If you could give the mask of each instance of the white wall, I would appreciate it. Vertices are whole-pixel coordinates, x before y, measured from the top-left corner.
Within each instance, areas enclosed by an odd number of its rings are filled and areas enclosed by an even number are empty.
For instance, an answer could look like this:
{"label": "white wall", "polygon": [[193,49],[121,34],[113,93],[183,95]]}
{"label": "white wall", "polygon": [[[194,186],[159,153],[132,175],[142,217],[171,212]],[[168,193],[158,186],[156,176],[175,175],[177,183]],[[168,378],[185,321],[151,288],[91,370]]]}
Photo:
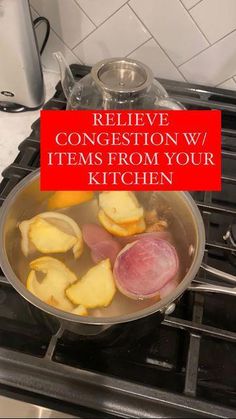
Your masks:
{"label": "white wall", "polygon": [[[106,0],[30,0],[33,16],[42,15],[47,17],[50,21],[52,29],[50,39],[42,58],[44,67],[54,70],[58,69],[51,53],[59,49],[64,53],[69,63],[78,62],[88,64],[92,64],[103,58],[122,56],[136,58],[144,62],[151,67],[156,76],[166,78],[220,86],[236,90],[236,0]],[[37,31],[39,42],[42,38],[43,28],[43,23]]]}

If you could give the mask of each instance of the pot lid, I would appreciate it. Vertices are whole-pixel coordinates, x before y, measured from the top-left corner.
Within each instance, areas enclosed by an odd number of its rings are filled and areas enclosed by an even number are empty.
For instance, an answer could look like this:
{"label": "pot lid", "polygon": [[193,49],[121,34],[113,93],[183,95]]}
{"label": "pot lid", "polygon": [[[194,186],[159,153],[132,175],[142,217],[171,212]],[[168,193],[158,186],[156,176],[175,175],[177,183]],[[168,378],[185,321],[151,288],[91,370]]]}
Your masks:
{"label": "pot lid", "polygon": [[91,71],[91,74],[95,82],[104,90],[111,93],[136,93],[140,92],[144,90],[152,83],[153,77],[152,71],[145,65],[139,61],[130,59],[115,58],[101,61],[94,66]]}

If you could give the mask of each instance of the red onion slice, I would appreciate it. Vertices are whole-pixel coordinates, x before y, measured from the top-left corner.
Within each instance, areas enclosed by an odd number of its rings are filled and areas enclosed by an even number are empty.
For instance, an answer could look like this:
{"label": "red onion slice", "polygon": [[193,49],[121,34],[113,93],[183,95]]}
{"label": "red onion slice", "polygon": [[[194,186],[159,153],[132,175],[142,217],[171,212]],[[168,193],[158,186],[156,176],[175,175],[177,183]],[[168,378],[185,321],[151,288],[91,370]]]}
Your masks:
{"label": "red onion slice", "polygon": [[86,244],[91,248],[95,245],[100,242],[109,240],[114,238],[107,232],[107,231],[98,225],[96,224],[90,223],[92,224],[84,224],[82,228],[82,232],[83,238]]}
{"label": "red onion slice", "polygon": [[160,298],[162,299],[166,297],[174,291],[177,287],[179,283],[179,281],[175,278],[173,279],[167,283],[164,287],[159,290]]}
{"label": "red onion slice", "polygon": [[167,240],[168,242],[172,242],[172,238],[171,234],[167,231],[161,231],[159,232],[153,232],[137,234],[132,236],[124,237],[120,237],[119,240],[122,245],[125,245],[141,239],[143,238],[154,239],[158,239]]}
{"label": "red onion slice", "polygon": [[133,299],[141,299],[154,297],[169,281],[174,278],[178,271],[179,265],[179,261],[177,253],[175,249],[167,240],[148,238],[143,238],[126,246],[119,254],[116,259],[113,272],[116,284],[120,292]]}
{"label": "red onion slice", "polygon": [[121,245],[117,242],[111,239],[106,241],[102,241],[98,243],[91,248],[91,254],[92,260],[96,263],[97,263],[105,259],[109,258],[112,265],[113,265],[115,261],[117,256],[121,249]]}

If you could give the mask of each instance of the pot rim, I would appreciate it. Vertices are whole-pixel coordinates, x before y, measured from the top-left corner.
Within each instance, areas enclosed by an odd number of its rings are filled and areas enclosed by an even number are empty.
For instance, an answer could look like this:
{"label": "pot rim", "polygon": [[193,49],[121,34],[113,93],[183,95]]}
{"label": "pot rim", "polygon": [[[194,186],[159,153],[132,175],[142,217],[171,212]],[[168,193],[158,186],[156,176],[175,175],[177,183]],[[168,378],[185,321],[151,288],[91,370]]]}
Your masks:
{"label": "pot rim", "polygon": [[188,192],[175,192],[182,196],[189,208],[192,214],[197,234],[196,249],[192,263],[188,271],[178,286],[172,293],[155,304],[136,312],[121,316],[113,317],[104,317],[80,316],[57,309],[45,303],[29,292],[23,283],[22,283],[13,270],[7,256],[4,239],[4,232],[5,222],[7,218],[9,209],[19,193],[23,190],[25,186],[34,181],[40,176],[40,169],[36,169],[31,173],[23,178],[11,191],[5,199],[1,208],[0,223],[0,264],[4,274],[10,283],[20,295],[26,299],[30,303],[47,313],[62,320],[77,323],[96,325],[110,325],[124,323],[148,316],[159,311],[164,312],[169,305],[180,297],[188,287],[200,268],[204,254],[205,246],[205,230],[203,220],[200,212],[194,200]]}

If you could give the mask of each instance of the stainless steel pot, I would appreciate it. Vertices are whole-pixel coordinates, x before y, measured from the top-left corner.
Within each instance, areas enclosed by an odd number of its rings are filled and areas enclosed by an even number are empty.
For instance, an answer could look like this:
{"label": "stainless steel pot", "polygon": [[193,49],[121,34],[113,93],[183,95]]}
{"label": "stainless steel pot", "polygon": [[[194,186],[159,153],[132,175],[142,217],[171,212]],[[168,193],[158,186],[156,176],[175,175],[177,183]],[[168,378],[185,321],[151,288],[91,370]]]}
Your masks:
{"label": "stainless steel pot", "polygon": [[200,267],[236,285],[236,278],[201,263],[203,258],[205,246],[205,232],[202,217],[194,201],[188,192],[140,192],[151,199],[154,205],[161,200],[165,201],[172,210],[173,216],[171,230],[177,244],[180,259],[182,280],[177,288],[167,297],[152,305],[133,312],[126,310],[126,314],[116,315],[108,310],[105,317],[83,317],[59,310],[41,301],[27,290],[23,282],[27,275],[24,258],[19,247],[19,235],[18,222],[31,217],[40,212],[41,205],[50,193],[40,191],[39,176],[39,170],[37,170],[18,183],[5,200],[1,209],[0,228],[0,260],[3,272],[14,288],[27,300],[32,304],[60,321],[60,324],[68,329],[83,334],[96,334],[115,324],[130,322],[157,313],[169,313],[174,307],[174,303],[186,289],[202,292],[218,292],[236,296],[236,289],[222,286],[198,284],[191,284]]}

